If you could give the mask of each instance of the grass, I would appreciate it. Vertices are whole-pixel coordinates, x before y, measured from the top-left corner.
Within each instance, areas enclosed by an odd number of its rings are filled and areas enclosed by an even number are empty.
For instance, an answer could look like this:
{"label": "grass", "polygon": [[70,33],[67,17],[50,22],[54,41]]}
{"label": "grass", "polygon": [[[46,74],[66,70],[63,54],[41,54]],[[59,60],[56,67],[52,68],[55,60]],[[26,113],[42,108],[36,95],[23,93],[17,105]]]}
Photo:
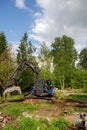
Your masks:
{"label": "grass", "polygon": [[4,100],[9,101],[15,101],[24,99],[24,96],[22,95],[13,95],[15,96],[10,96],[6,97],[6,99]]}
{"label": "grass", "polygon": [[[76,107],[74,109],[75,112],[79,112],[80,113],[81,112],[87,113],[87,95],[86,94],[83,95],[83,94],[75,94],[75,95],[69,95],[69,96],[65,97],[66,100],[76,101],[75,102],[81,102],[80,105],[79,105]],[[81,104],[82,103],[82,105]],[[80,105],[81,105],[81,106]]]}
{"label": "grass", "polygon": [[1,109],[0,111],[11,115],[15,117],[19,117],[17,116],[21,115],[21,113],[26,111],[29,112],[33,112],[41,108],[48,107],[49,107],[49,104],[42,104],[34,105],[22,103],[12,103],[14,104],[10,104]]}
{"label": "grass", "polygon": [[70,95],[66,97],[65,98],[65,99],[69,99],[75,101],[77,101],[87,103],[87,94],[73,94],[75,95]]}
{"label": "grass", "polygon": [[73,110],[76,112],[83,113],[87,113],[87,107],[85,108],[77,108]]}
{"label": "grass", "polygon": [[[44,119],[39,119],[37,120],[33,118],[26,118],[20,115],[22,115],[23,112],[26,112],[31,113],[41,108],[43,108],[51,106],[53,104],[42,104],[34,105],[25,103],[21,103],[19,102],[17,103],[12,103],[3,107],[2,108],[0,111],[13,116],[16,118],[20,116],[21,116],[21,117],[21,119],[17,122],[19,123],[19,127],[17,128],[11,124],[12,125],[6,126],[2,129],[5,130],[16,130],[14,129],[19,130],[47,130],[45,129],[50,130],[64,130],[71,124],[62,117],[58,117],[60,118],[56,119],[49,123],[48,120]],[[85,94],[77,93],[79,94],[74,94],[74,95],[72,94],[68,96],[63,96],[63,98],[67,100],[69,99],[73,101],[77,101],[77,102],[79,101],[85,103],[87,103],[87,95]],[[87,112],[87,107],[86,109],[84,108],[77,108],[72,111],[84,112],[82,111]],[[62,92],[58,92],[57,94],[59,99],[59,95],[61,98],[63,93]],[[14,99],[11,98],[11,100],[17,100],[23,97],[13,97]],[[10,101],[10,98],[9,99]]]}
{"label": "grass", "polygon": [[[69,122],[67,121],[62,117],[61,117],[58,119],[56,119],[51,122],[50,122],[46,119],[38,119],[38,120],[33,117],[34,118],[27,118],[22,116],[22,113],[25,112],[31,113],[41,108],[44,108],[49,107],[53,104],[40,104],[34,105],[21,102],[21,104],[19,101],[18,103],[14,103],[4,104],[1,110],[0,111],[11,115],[17,119],[20,115],[22,117],[17,121],[19,125],[17,126],[19,127],[14,126],[14,124],[7,125],[2,129],[5,130],[16,130],[14,129],[19,130],[47,130],[45,129],[50,130],[65,130],[65,127],[66,129],[69,125]],[[15,98],[18,99],[18,97]],[[11,99],[13,100],[12,97]]]}
{"label": "grass", "polygon": [[7,101],[20,101],[24,99],[24,95],[15,95],[13,96],[9,96],[5,98],[6,97],[1,98],[0,96],[0,102]]}
{"label": "grass", "polygon": [[86,92],[87,86],[85,90],[85,88],[73,89],[73,91],[79,94],[82,93],[86,93],[87,91]]}
{"label": "grass", "polygon": [[69,122],[62,117],[58,118],[60,119],[53,120],[50,124],[46,119],[42,119],[36,120],[33,118],[22,118],[19,122],[20,126],[19,124],[19,128],[16,128],[13,126],[12,125],[4,127],[3,130],[16,130],[14,129],[19,130],[47,130],[45,129],[50,130],[64,130],[71,124]]}

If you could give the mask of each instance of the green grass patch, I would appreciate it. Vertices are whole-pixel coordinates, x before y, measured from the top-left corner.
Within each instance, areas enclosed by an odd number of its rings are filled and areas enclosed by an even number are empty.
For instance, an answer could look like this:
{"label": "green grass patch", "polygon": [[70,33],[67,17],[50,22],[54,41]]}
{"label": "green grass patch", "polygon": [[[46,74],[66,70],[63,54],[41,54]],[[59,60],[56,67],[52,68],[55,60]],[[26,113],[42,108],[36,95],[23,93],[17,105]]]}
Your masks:
{"label": "green grass patch", "polygon": [[70,95],[66,97],[65,98],[65,99],[69,99],[75,101],[79,101],[87,103],[87,95],[83,94],[85,95],[81,94],[75,94],[77,95],[73,94],[75,95]]}
{"label": "green grass patch", "polygon": [[24,99],[24,96],[22,95],[13,95],[15,96],[10,96],[6,97],[6,99],[4,100],[9,101],[15,101]]}
{"label": "green grass patch", "polygon": [[0,111],[5,113],[8,114],[13,115],[11,116],[17,117],[22,114],[22,112],[26,111],[29,112],[33,112],[41,108],[48,107],[49,107],[49,104],[42,104],[34,105],[23,103],[12,103],[14,104],[9,104],[2,108]]}
{"label": "green grass patch", "polygon": [[65,130],[69,125],[70,127],[70,122],[65,119],[62,117],[58,118],[60,119],[56,119],[52,121],[52,123],[48,129],[49,130]]}
{"label": "green grass patch", "polygon": [[56,91],[53,93],[59,96],[60,96],[64,93],[61,91],[57,91],[59,90]]}
{"label": "green grass patch", "polygon": [[[33,118],[22,118],[19,122],[20,126],[19,124],[19,128],[16,128],[16,130],[39,130],[37,129],[42,130],[64,130],[71,124],[69,122],[62,117],[58,118],[60,119],[53,120],[51,123],[47,122],[49,121],[45,119],[41,119],[37,120]],[[7,126],[2,129],[4,130],[15,130],[15,127],[11,126]]]}
{"label": "green grass patch", "polygon": [[84,93],[85,92],[84,88],[80,88],[78,89],[73,89],[73,91],[79,94]]}
{"label": "green grass patch", "polygon": [[77,108],[73,110],[76,112],[83,113],[87,113],[87,107],[85,108]]}

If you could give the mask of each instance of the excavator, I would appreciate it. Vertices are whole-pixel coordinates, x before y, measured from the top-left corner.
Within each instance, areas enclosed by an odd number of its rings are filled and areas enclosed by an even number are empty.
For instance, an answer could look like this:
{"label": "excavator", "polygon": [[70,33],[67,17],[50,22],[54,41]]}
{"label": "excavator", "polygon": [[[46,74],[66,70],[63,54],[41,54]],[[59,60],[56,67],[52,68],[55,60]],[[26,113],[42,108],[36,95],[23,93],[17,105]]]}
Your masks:
{"label": "excavator", "polygon": [[[7,87],[11,86],[16,84],[16,79],[18,74],[24,70],[25,66],[26,66],[32,69],[32,70],[35,74],[34,86],[33,87],[31,93],[31,95],[42,97],[44,96],[44,97],[48,96],[52,96],[54,91],[54,88],[51,83],[51,80],[47,79],[40,79],[40,72],[38,68],[36,67],[30,62],[24,59],[25,60],[22,60],[14,72],[11,76],[9,80],[7,81],[6,86]],[[29,98],[29,95],[28,96]]]}

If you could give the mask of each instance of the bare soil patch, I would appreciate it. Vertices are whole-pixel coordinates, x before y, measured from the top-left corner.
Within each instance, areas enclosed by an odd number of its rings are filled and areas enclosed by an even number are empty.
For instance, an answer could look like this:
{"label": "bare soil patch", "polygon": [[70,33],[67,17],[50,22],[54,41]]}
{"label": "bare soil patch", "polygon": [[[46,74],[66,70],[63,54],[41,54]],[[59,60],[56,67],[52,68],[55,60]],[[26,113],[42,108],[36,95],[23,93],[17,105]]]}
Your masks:
{"label": "bare soil patch", "polygon": [[17,128],[18,126],[18,125],[15,118],[11,115],[10,115],[0,112],[0,130],[2,130],[2,129],[4,126],[9,125],[11,124]]}

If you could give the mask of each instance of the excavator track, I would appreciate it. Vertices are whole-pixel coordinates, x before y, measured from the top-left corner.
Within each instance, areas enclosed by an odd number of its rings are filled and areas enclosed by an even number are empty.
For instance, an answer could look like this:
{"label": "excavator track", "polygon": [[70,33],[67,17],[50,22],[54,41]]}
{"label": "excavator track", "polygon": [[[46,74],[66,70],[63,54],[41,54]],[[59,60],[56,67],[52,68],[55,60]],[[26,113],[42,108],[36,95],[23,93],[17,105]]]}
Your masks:
{"label": "excavator track", "polygon": [[24,99],[37,99],[46,100],[50,103],[54,103],[56,98],[56,97],[52,95],[48,96],[50,95],[46,95],[42,96],[29,94],[30,95],[25,96]]}

